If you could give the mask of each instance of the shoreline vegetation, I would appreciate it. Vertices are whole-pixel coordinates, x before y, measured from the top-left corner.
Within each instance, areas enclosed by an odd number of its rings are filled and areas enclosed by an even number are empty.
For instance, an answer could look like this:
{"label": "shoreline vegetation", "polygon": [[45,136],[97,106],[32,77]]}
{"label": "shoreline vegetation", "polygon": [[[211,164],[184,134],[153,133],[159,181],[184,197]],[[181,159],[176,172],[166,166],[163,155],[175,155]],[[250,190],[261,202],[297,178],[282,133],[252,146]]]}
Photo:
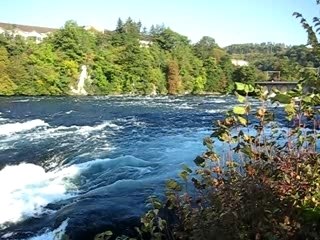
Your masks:
{"label": "shoreline vegetation", "polygon": [[206,96],[226,96],[230,94],[231,93],[208,92],[210,93],[204,92],[202,93],[197,93],[195,94],[189,93],[172,95],[166,94],[149,95],[133,94],[122,94],[96,95],[78,95],[74,94],[66,95],[0,95],[0,98],[15,97],[21,98],[36,97],[90,97],[101,97],[105,96],[106,97],[144,97],[148,98],[167,97],[187,97]]}
{"label": "shoreline vegetation", "polygon": [[[81,69],[85,66],[87,70],[87,77],[82,83],[81,90],[78,94],[83,93],[90,95],[171,95],[228,93],[233,91],[235,82],[254,84],[255,81],[270,80],[278,77],[265,73],[272,71],[280,71],[282,81],[295,81],[308,78],[308,86],[320,87],[317,82],[317,69],[320,65],[319,57],[313,53],[312,49],[305,46],[288,46],[279,43],[243,44],[236,44],[223,48],[219,47],[213,37],[203,36],[198,43],[193,43],[186,37],[162,25],[154,25],[149,29],[144,28],[141,22],[136,22],[129,18],[125,21],[119,19],[115,30],[102,32],[91,28],[87,30],[72,20],[66,22],[62,28],[52,32],[40,42],[14,34],[14,30],[0,34],[0,96],[46,96],[77,95],[76,89],[80,81]],[[236,66],[231,62],[241,62],[249,65]]]}

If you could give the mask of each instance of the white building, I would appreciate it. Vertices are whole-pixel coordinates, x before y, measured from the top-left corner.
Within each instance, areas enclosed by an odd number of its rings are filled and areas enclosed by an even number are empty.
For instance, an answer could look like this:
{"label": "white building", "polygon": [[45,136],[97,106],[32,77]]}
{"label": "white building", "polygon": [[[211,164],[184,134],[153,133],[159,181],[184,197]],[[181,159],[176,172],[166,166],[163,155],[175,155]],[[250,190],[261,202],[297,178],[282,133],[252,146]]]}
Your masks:
{"label": "white building", "polygon": [[83,26],[84,29],[88,31],[90,31],[104,33],[105,29],[103,27],[88,25],[87,26]]}
{"label": "white building", "polygon": [[247,61],[243,60],[231,59],[232,64],[236,66],[248,66],[249,64]]}
{"label": "white building", "polygon": [[143,40],[139,40],[140,47],[146,47],[146,48],[150,47],[153,43],[150,41]]}
{"label": "white building", "polygon": [[36,43],[40,42],[52,32],[56,31],[58,29],[51,28],[23,25],[18,24],[2,23],[0,21],[0,34],[3,33],[7,32],[15,36],[19,35],[25,38],[30,38],[35,39]]}

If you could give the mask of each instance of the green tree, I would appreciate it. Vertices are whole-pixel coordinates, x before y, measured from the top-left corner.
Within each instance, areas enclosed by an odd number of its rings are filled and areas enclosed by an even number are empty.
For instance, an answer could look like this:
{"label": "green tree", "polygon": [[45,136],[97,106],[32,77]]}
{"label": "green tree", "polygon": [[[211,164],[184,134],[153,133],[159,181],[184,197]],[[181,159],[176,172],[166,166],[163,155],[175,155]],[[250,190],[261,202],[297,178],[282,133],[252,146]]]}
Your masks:
{"label": "green tree", "polygon": [[281,79],[284,80],[290,81],[294,81],[298,80],[299,76],[299,71],[300,73],[301,66],[298,65],[298,63],[291,61],[286,57],[282,58],[284,59],[279,59],[274,65],[274,69],[281,72]]}
{"label": "green tree", "polygon": [[252,84],[256,81],[258,80],[257,77],[257,73],[255,68],[251,66],[243,66],[236,68],[233,74],[233,80],[236,82],[240,82],[248,84]]}
{"label": "green tree", "polygon": [[219,64],[222,70],[223,74],[223,75],[222,79],[224,79],[226,87],[226,89],[222,92],[227,92],[231,90],[233,86],[233,76],[234,66],[232,63],[229,55],[225,55],[221,57]]}
{"label": "green tree", "polygon": [[6,49],[4,47],[0,47],[0,95],[12,95],[14,94],[17,87],[13,81],[10,78],[8,74],[7,68],[8,68],[10,62],[8,57],[8,53]]}
{"label": "green tree", "polygon": [[[318,59],[320,58],[320,44],[318,35],[320,32],[320,27],[319,29],[320,22],[320,18],[318,17],[314,17],[313,20],[313,26],[310,24],[308,22],[303,16],[303,15],[297,12],[296,12],[292,15],[299,19],[303,27],[306,31],[308,35],[308,43],[312,48],[312,52],[314,56]],[[305,84],[308,86],[314,86],[317,93],[318,91],[319,93],[319,84],[320,80],[318,72],[317,74],[309,70],[304,70],[302,74],[302,78],[305,80]],[[320,1],[318,0],[316,1],[317,5],[320,5]]]}
{"label": "green tree", "polygon": [[201,73],[200,68],[202,67],[202,63],[199,60],[193,53],[190,45],[186,45],[180,44],[173,49],[172,50],[171,54],[172,58],[176,59],[179,66],[179,73],[181,80],[181,87],[183,91],[187,93],[191,93],[192,92],[194,87],[193,85],[195,80]]}
{"label": "green tree", "polygon": [[210,57],[204,62],[204,66],[206,74],[206,80],[205,91],[210,92],[223,92],[225,91],[226,83],[224,78],[223,80],[223,72],[219,65],[217,63],[216,59],[212,57]]}
{"label": "green tree", "polygon": [[120,18],[119,17],[117,24],[116,30],[114,34],[113,34],[111,38],[111,42],[113,46],[121,46],[134,44],[135,45],[139,45],[140,35],[141,37],[141,26],[142,28],[141,22],[136,22],[134,21],[129,17],[124,24]]}
{"label": "green tree", "polygon": [[125,73],[124,86],[124,90],[126,93],[137,94],[148,94],[152,91],[153,87],[150,76],[152,67],[152,57],[149,52],[148,48],[143,48],[138,45],[134,44],[128,44],[124,49],[120,57],[117,62],[121,67]]}
{"label": "green tree", "polygon": [[300,80],[304,80],[304,83],[307,88],[313,92],[319,93],[320,91],[320,82],[319,73],[319,69],[307,68],[300,70]]}
{"label": "green tree", "polygon": [[58,57],[54,51],[51,44],[43,43],[36,46],[32,53],[28,56],[28,60],[27,65],[28,63],[29,74],[35,84],[36,84],[37,94],[42,95],[60,95],[67,92],[69,88],[69,83],[60,78],[59,69],[56,65],[59,61],[58,62]]}
{"label": "green tree", "polygon": [[8,73],[9,76],[16,85],[18,89],[14,92],[19,95],[24,95],[25,93],[25,88],[28,88],[28,84],[29,86],[30,84],[31,79],[29,74],[28,73],[28,69],[29,67],[27,63],[28,61],[28,57],[26,53],[24,53],[16,56],[12,56],[10,59],[10,64],[7,69]]}
{"label": "green tree", "polygon": [[200,76],[198,76],[195,80],[193,89],[192,93],[194,94],[198,94],[203,92],[205,88],[206,80],[204,77]]}
{"label": "green tree", "polygon": [[164,51],[156,44],[152,44],[148,50],[148,51],[150,55],[150,62],[151,66],[150,79],[151,83],[155,85],[156,91],[157,93],[162,94],[167,94],[167,81],[166,77],[167,71],[167,61],[168,56],[165,51]]}
{"label": "green tree", "polygon": [[175,32],[169,28],[165,28],[159,33],[155,34],[155,37],[154,35],[153,39],[163,50],[167,51],[171,51],[181,45],[185,45],[183,46],[189,45],[189,41],[187,37],[184,36],[179,34],[180,33]]}
{"label": "green tree", "polygon": [[205,60],[211,56],[212,56],[213,50],[216,48],[218,48],[218,46],[215,41],[216,40],[208,36],[205,36],[201,38],[199,42],[197,42],[194,46],[194,51],[197,57],[198,57],[203,60]]}
{"label": "green tree", "polygon": [[1,46],[5,47],[7,51],[9,56],[15,56],[19,55],[23,53],[27,50],[27,42],[22,36],[18,35],[16,35],[16,36],[11,33],[7,32],[3,32],[5,33],[0,34],[0,46]]}
{"label": "green tree", "polygon": [[77,62],[80,64],[86,63],[88,61],[88,57],[91,55],[94,50],[96,38],[94,33],[87,31],[82,27],[78,26],[78,24],[74,21],[70,20],[65,23],[63,28],[55,32],[49,37],[48,41],[52,44],[54,49],[59,51],[68,58]]}

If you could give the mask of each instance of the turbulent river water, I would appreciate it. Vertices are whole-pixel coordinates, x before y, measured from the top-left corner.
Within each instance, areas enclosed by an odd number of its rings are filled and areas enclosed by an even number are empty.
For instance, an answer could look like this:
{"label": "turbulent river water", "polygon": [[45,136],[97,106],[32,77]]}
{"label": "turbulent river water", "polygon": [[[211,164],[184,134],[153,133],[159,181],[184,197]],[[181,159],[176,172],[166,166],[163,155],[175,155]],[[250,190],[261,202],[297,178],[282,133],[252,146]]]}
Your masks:
{"label": "turbulent river water", "polygon": [[143,97],[63,97],[59,98],[45,97],[0,98],[0,239],[41,239],[50,240],[63,231],[73,239],[90,239],[96,233],[114,227],[125,229],[137,223],[138,216],[143,212],[147,196],[163,193],[165,179],[176,177],[183,163],[193,165],[193,159],[204,151],[201,139],[211,133],[212,121],[221,118],[222,112],[237,103],[232,96],[205,96],[201,97],[157,97],[153,98]]}

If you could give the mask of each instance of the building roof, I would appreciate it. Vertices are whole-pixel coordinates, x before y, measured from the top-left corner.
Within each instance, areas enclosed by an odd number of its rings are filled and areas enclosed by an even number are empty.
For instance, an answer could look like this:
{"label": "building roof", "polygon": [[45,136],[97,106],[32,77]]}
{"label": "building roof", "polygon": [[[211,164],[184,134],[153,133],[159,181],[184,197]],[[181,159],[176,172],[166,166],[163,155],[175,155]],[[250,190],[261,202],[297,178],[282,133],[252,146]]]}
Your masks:
{"label": "building roof", "polygon": [[42,27],[36,26],[32,26],[16,24],[8,23],[1,23],[0,21],[0,28],[2,28],[6,30],[20,30],[26,32],[31,32],[33,31],[39,33],[46,33],[55,31],[58,29],[52,28]]}

